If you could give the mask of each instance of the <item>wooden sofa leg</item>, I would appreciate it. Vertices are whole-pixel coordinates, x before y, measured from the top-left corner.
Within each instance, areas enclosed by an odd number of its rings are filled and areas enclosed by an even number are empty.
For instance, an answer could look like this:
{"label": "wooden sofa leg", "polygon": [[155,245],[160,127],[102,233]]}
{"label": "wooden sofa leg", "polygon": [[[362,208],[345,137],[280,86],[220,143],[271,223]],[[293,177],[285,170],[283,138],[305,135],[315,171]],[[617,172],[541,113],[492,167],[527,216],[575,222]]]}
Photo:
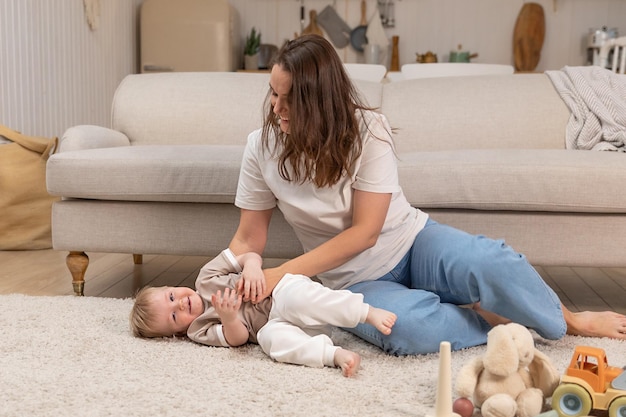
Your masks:
{"label": "wooden sofa leg", "polygon": [[89,258],[85,252],[75,251],[70,251],[66,258],[66,263],[72,276],[74,293],[77,296],[84,296],[84,278],[89,262]]}
{"label": "wooden sofa leg", "polygon": [[143,255],[141,254],[133,254],[133,261],[135,265],[139,265],[143,263]]}

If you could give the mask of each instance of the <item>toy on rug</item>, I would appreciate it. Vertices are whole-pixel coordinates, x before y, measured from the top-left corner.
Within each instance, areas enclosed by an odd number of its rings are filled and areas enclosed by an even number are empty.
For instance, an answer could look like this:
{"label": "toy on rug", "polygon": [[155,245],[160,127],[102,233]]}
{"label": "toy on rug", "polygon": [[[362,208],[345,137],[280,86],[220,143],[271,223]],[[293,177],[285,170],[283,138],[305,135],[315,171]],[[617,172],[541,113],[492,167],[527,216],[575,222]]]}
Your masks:
{"label": "toy on rug", "polygon": [[560,417],[589,415],[592,409],[597,410],[608,410],[608,417],[626,416],[626,371],[622,368],[608,365],[608,361],[605,351],[601,348],[586,346],[576,346],[569,365],[561,379],[561,383],[554,392],[552,398],[552,407]]}
{"label": "toy on rug", "polygon": [[463,399],[471,400],[474,406],[479,408],[483,417],[534,417],[541,413],[546,398],[550,397],[559,383],[560,376],[548,357],[535,348],[533,337],[528,329],[518,324],[511,323],[496,326],[488,333],[486,353],[481,357],[476,357],[462,367],[457,376],[455,390],[460,398],[455,401],[454,407],[459,409],[463,405],[468,408]]}
{"label": "toy on rug", "polygon": [[461,417],[453,412],[451,392],[451,344],[447,341],[442,341],[440,344],[439,357],[439,365],[437,389],[435,412],[434,416],[427,413],[427,417]]}

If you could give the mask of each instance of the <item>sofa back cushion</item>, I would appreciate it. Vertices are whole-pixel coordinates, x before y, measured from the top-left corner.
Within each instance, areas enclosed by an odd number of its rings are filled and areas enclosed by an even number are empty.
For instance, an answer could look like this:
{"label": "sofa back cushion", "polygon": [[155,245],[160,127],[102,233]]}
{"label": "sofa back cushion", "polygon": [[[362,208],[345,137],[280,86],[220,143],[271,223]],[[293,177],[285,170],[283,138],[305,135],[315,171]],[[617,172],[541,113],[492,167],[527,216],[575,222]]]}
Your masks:
{"label": "sofa back cushion", "polygon": [[[136,74],[127,76],[117,89],[112,105],[112,128],[127,135],[132,145],[159,145],[172,144],[191,145],[204,144],[245,145],[249,133],[261,127],[263,119],[263,104],[269,89],[269,73],[206,72],[204,73],[174,73]],[[380,83],[361,81],[355,81],[356,86],[371,106],[379,107],[381,102],[382,87]]]}
{"label": "sofa back cushion", "polygon": [[569,111],[545,74],[515,74],[417,79],[388,83],[383,88],[382,111],[388,118],[392,127],[397,129],[396,141],[398,152],[476,149],[504,149],[508,148],[531,149],[563,149],[565,145],[565,129],[569,116]]}
{"label": "sofa back cushion", "polygon": [[112,114],[112,128],[128,135],[131,145],[200,144],[245,144],[249,132],[262,126],[262,105],[268,90],[269,74],[229,73],[225,72],[195,73],[181,73],[136,74],[127,76],[119,86],[113,99]]}

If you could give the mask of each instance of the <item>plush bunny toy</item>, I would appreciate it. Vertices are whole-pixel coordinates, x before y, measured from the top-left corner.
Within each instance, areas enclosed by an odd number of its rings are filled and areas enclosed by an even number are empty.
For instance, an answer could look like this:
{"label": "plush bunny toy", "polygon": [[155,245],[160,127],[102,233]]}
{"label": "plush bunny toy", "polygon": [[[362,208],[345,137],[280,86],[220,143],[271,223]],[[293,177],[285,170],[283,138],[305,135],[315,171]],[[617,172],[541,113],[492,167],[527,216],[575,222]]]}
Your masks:
{"label": "plush bunny toy", "polygon": [[536,349],[532,335],[528,329],[518,324],[511,323],[495,326],[488,334],[486,353],[481,357],[474,358],[459,371],[456,382],[456,392],[459,397],[470,399],[480,410],[483,417],[534,417],[541,413],[546,398],[551,396],[560,380],[560,375],[551,363],[548,357]]}

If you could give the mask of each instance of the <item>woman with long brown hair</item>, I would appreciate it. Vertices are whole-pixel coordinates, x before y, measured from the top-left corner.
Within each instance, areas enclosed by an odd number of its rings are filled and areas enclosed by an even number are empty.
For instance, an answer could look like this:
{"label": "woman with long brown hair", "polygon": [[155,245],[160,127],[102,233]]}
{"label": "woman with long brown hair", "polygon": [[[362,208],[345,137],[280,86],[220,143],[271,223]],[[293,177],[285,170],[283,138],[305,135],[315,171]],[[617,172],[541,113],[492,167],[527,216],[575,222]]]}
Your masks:
{"label": "woman with long brown hair", "polygon": [[399,317],[391,335],[382,335],[366,324],[348,330],[394,355],[436,352],[441,341],[446,340],[456,349],[483,344],[491,327],[501,322],[514,321],[533,329],[545,338],[556,339],[569,333],[626,339],[626,317],[613,312],[573,313],[567,310],[526,259],[503,242],[468,234],[429,219],[428,214],[410,205],[400,188],[391,127],[386,118],[361,101],[332,45],[321,36],[307,35],[288,42],[281,49],[271,70],[265,120],[262,128],[250,134],[243,159],[235,204],[241,209],[240,224],[229,248],[236,254],[252,251],[262,254],[266,243],[269,224],[273,210],[277,205],[303,245],[304,254],[277,267],[264,270],[265,282],[243,281],[240,290],[254,302],[264,298],[286,273],[316,276],[327,287],[363,293],[366,302],[394,312]]}

